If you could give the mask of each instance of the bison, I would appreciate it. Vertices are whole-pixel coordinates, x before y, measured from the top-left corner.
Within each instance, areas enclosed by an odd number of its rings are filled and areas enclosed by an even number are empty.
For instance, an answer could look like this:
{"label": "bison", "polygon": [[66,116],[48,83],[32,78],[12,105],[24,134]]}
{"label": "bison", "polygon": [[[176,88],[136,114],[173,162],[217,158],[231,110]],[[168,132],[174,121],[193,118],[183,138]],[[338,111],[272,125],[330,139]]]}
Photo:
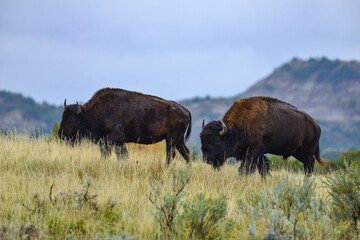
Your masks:
{"label": "bison", "polygon": [[205,125],[203,120],[203,129],[200,135],[202,147],[201,145],[204,160],[218,170],[225,162],[227,158],[232,157],[242,161],[239,170],[240,174],[244,173],[246,174],[253,173],[257,167],[261,176],[265,177],[269,173],[270,165],[269,161],[264,154],[268,153],[283,156],[285,160],[288,156],[293,156],[303,163],[306,175],[313,173],[315,158],[320,164],[325,165],[320,157],[319,144],[319,140],[321,133],[321,129],[318,123],[306,113],[297,109],[292,105],[274,98],[258,96],[235,101],[225,114],[222,120],[216,121],[212,121]]}
{"label": "bison", "polygon": [[152,144],[166,139],[167,163],[169,165],[171,160],[175,155],[175,147],[189,164],[190,159],[189,151],[184,142],[189,138],[191,131],[191,114],[184,106],[172,101],[168,101],[158,97],[116,88],[105,88],[96,92],[89,101],[82,105],[78,103],[66,106],[66,98],[64,102],[64,110],[60,124],[59,137],[64,138],[72,142],[78,138],[89,138],[93,141],[100,143],[102,155],[106,157],[111,151],[111,146],[115,146],[116,153],[119,159],[123,155],[127,156],[127,151],[124,143]]}

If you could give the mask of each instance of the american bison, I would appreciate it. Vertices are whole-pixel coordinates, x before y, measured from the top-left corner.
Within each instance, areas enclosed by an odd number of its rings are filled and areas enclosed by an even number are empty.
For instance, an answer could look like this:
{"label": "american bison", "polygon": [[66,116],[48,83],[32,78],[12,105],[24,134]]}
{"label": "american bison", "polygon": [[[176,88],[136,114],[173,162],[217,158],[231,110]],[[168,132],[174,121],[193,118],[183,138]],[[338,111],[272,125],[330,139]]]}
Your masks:
{"label": "american bison", "polygon": [[203,124],[203,129],[200,135],[204,160],[215,168],[219,169],[225,162],[227,158],[234,157],[242,162],[239,168],[239,173],[253,173],[257,167],[260,174],[264,177],[269,173],[270,163],[264,154],[269,153],[286,157],[293,156],[303,163],[305,174],[311,174],[313,171],[315,159],[321,164],[324,164],[320,158],[319,143],[321,132],[319,124],[306,113],[300,110],[288,103],[269,97],[251,97],[234,102],[225,114],[222,120],[216,121],[212,121],[205,125]]}
{"label": "american bison", "polygon": [[89,101],[82,105],[78,103],[66,106],[66,98],[64,102],[64,110],[60,126],[59,136],[67,139],[72,142],[77,138],[89,138],[94,141],[100,143],[102,155],[107,156],[111,151],[111,145],[115,146],[117,156],[127,155],[127,151],[124,143],[152,144],[166,139],[167,165],[175,155],[175,147],[189,164],[190,159],[189,151],[184,142],[189,138],[191,131],[191,114],[186,108],[175,102],[165,100],[161,98],[121,89],[111,88],[106,88],[97,91]]}

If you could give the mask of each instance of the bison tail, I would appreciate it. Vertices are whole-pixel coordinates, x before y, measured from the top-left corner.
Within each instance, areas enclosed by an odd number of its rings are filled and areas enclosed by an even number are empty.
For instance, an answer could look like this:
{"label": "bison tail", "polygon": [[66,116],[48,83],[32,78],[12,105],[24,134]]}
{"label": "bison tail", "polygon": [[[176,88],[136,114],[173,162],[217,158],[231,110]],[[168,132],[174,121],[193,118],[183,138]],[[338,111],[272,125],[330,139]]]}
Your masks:
{"label": "bison tail", "polygon": [[318,143],[316,148],[315,151],[314,156],[315,154],[315,160],[316,158],[317,162],[323,166],[326,164],[321,160],[320,155],[319,143]]}
{"label": "bison tail", "polygon": [[192,126],[191,121],[192,123],[191,118],[191,113],[189,112],[190,119],[190,123],[189,123],[185,137],[185,141],[187,141],[189,139],[191,132]]}

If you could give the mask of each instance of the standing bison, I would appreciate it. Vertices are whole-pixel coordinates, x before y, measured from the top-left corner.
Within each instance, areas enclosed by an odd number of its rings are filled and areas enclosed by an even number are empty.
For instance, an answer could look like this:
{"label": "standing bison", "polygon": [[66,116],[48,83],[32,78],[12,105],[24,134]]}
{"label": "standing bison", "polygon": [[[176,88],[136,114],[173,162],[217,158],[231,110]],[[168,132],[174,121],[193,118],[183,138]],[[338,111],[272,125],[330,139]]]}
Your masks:
{"label": "standing bison", "polygon": [[86,137],[101,144],[102,155],[108,155],[111,150],[110,146],[114,144],[118,158],[122,155],[127,155],[127,151],[124,144],[130,142],[144,144],[152,144],[166,139],[167,165],[175,155],[175,147],[189,164],[189,149],[185,145],[184,139],[187,140],[191,132],[191,114],[184,106],[172,101],[167,101],[162,98],[124,90],[111,88],[105,88],[96,92],[90,100],[83,105],[78,104],[66,105],[66,98],[64,104],[64,110],[60,126],[59,135],[73,142],[77,137],[81,138]]}
{"label": "standing bison", "polygon": [[304,112],[285,102],[269,97],[249,97],[235,102],[225,114],[222,120],[210,122],[204,126],[203,121],[203,129],[200,135],[204,160],[215,168],[220,168],[229,157],[234,157],[242,162],[239,168],[239,173],[253,173],[257,167],[260,174],[264,177],[269,171],[270,166],[269,161],[263,154],[269,153],[283,156],[285,158],[293,156],[303,163],[306,174],[311,174],[313,171],[315,159],[323,165],[320,155],[319,148],[319,140],[321,133],[321,129],[317,122]]}

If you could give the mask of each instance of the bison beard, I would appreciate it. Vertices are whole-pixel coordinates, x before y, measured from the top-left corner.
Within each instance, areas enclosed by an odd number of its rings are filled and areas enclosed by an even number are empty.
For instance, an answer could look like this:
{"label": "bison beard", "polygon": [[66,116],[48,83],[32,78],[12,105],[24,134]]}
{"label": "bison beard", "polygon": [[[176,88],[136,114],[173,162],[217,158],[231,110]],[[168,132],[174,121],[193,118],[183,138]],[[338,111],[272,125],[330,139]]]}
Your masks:
{"label": "bison beard", "polygon": [[189,151],[185,144],[185,140],[189,138],[191,131],[191,114],[184,106],[172,101],[167,101],[158,97],[143,94],[120,89],[108,88],[99,90],[85,105],[75,104],[67,106],[65,99],[63,116],[60,124],[59,137],[65,138],[73,142],[77,138],[89,138],[95,142],[100,143],[102,156],[106,157],[111,151],[111,146],[115,146],[116,153],[119,158],[128,154],[124,143],[130,142],[144,144],[152,144],[166,139],[167,160],[168,165],[175,154],[176,148],[188,163],[190,162]]}
{"label": "bison beard", "polygon": [[306,174],[311,174],[313,171],[315,159],[322,165],[324,164],[320,158],[319,141],[321,131],[320,126],[306,113],[289,104],[273,98],[267,97],[253,97],[244,99],[235,102],[225,114],[222,120],[209,122],[206,126],[203,124],[203,129],[200,135],[204,160],[218,170],[224,164],[227,158],[234,157],[241,162],[239,169],[240,174],[247,174],[252,173],[258,168],[260,174],[264,177],[269,173],[270,166],[270,162],[264,154],[269,153],[283,156],[285,158],[293,156],[303,163]]}

